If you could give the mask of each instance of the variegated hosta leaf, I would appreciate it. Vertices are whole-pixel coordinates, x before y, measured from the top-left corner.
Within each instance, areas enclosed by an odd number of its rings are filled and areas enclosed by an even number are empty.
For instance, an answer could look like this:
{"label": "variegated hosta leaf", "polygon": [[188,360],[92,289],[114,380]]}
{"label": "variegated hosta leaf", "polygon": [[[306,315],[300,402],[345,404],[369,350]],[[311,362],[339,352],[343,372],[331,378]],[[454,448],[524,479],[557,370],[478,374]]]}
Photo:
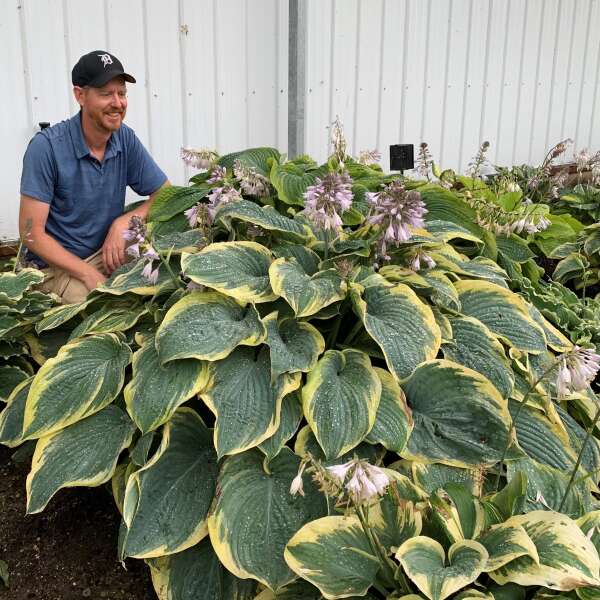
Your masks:
{"label": "variegated hosta leaf", "polygon": [[462,280],[455,283],[462,307],[462,312],[468,316],[474,317],[485,325],[495,334],[508,343],[512,347],[525,352],[540,353],[546,351],[546,338],[542,329],[529,314],[528,305],[519,295],[497,285],[486,281],[468,280]]}
{"label": "variegated hosta leaf", "polygon": [[85,309],[95,299],[91,298],[81,303],[61,305],[52,308],[44,312],[42,319],[36,323],[35,330],[38,334],[44,331],[56,328],[65,323]]}
{"label": "variegated hosta leaf", "polygon": [[81,338],[64,346],[55,357],[46,361],[35,376],[28,395],[23,422],[23,439],[38,438],[61,429],[104,408],[116,397],[123,385],[126,367],[131,359],[131,349],[115,334],[99,334],[93,336]]}
{"label": "variegated hosta leaf", "polygon": [[153,585],[159,600],[190,600],[194,599],[219,600],[251,600],[255,598],[257,585],[255,581],[239,579],[224,569],[213,550],[210,540],[207,538],[198,544],[182,552],[157,558],[148,559]]}
{"label": "variegated hosta leaf", "polygon": [[387,449],[399,453],[403,450],[411,433],[413,426],[412,414],[406,403],[406,399],[403,392],[394,378],[389,372],[379,368],[374,368],[376,373],[381,382],[381,396],[374,423],[372,428],[365,438],[366,441],[375,444],[380,443]]}
{"label": "variegated hosta leaf", "polygon": [[276,311],[263,318],[263,322],[267,330],[267,337],[265,342],[270,348],[272,377],[288,372],[307,372],[314,368],[319,355],[323,353],[325,346],[325,342],[319,330],[309,323],[290,318],[278,319],[278,312]]}
{"label": "variegated hosta leaf", "polygon": [[194,292],[179,300],[167,313],[156,334],[156,343],[159,356],[162,363],[177,359],[193,358],[213,361],[224,358],[239,345],[258,346],[266,338],[266,330],[256,310],[253,305],[243,306],[233,299],[215,292]]}
{"label": "variegated hosta leaf", "polygon": [[24,292],[31,288],[34,285],[41,283],[44,279],[44,273],[37,269],[31,268],[24,268],[17,273],[7,272],[0,273],[0,300],[4,298],[5,300],[16,301],[20,300],[23,296]]}
{"label": "variegated hosta leaf", "polygon": [[[120,296],[126,293],[131,293],[143,296],[152,296],[156,294],[160,291],[165,291],[176,287],[165,265],[161,264],[157,267],[159,270],[159,275],[156,283],[152,283],[141,274],[145,266],[145,261],[137,260],[126,264],[120,267],[112,273],[108,280],[92,292],[94,298],[103,293]],[[172,265],[171,269],[178,272],[179,268]]]}
{"label": "variegated hosta leaf", "polygon": [[81,336],[93,333],[113,333],[127,330],[135,325],[142,315],[147,314],[147,306],[141,306],[134,307],[128,306],[114,306],[112,302],[109,302],[100,309],[82,321],[72,332],[70,336],[69,341]]}
{"label": "variegated hosta leaf", "polygon": [[96,487],[106,482],[112,477],[119,455],[131,442],[135,429],[134,425],[125,413],[116,406],[109,406],[99,412],[59,431],[39,439],[33,456],[31,470],[27,478],[27,513],[31,514],[41,512],[55,493],[61,488],[81,486]]}
{"label": "variegated hosta leaf", "polygon": [[23,421],[28,393],[34,378],[30,377],[17,385],[8,398],[6,406],[0,413],[0,443],[9,447],[16,447],[22,443]]}
{"label": "variegated hosta leaf", "polygon": [[381,381],[372,367],[369,357],[362,352],[355,350],[328,350],[319,361],[314,369],[308,373],[306,383],[302,390],[303,413],[328,460],[340,456],[360,443],[370,431],[374,423],[381,396]]}
{"label": "variegated hosta leaf", "polygon": [[320,271],[312,275],[307,274],[299,262],[294,258],[279,258],[272,263],[269,272],[272,289],[278,295],[284,298],[294,310],[297,317],[313,315],[323,308],[345,297],[347,289],[346,283],[335,269]]}
{"label": "variegated hosta leaf", "polygon": [[210,244],[197,253],[183,253],[181,263],[184,274],[192,279],[195,283],[209,287],[234,298],[241,303],[252,302],[256,303],[272,301],[277,297],[273,292],[269,280],[269,267],[272,261],[271,252],[265,247],[255,242],[245,241],[223,242]]}
{"label": "variegated hosta leaf", "polygon": [[263,454],[255,450],[228,457],[223,464],[218,481],[220,492],[208,523],[211,542],[222,564],[237,577],[256,579],[274,591],[291,582],[296,576],[284,562],[284,549],[287,542],[303,525],[326,514],[327,509],[324,497],[315,487],[305,482],[304,497],[290,495],[290,486],[300,466],[300,458],[285,447],[269,464],[270,474],[263,470]]}
{"label": "variegated hosta leaf", "polygon": [[285,559],[289,567],[298,575],[316,586],[326,598],[330,599],[364,595],[373,583],[380,567],[379,561],[374,555],[357,516],[330,516],[321,518],[304,525],[289,541],[285,550]]}
{"label": "variegated hosta leaf", "polygon": [[375,530],[383,546],[389,550],[393,547],[397,548],[408,539],[420,535],[422,530],[422,513],[414,509],[414,500],[424,501],[428,498],[426,494],[401,474],[396,474],[397,479],[392,481],[387,492],[380,501],[369,509],[369,523]]}
{"label": "variegated hosta leaf", "polygon": [[0,366],[0,402],[6,402],[17,385],[29,377],[28,373],[18,366],[9,364]]}
{"label": "variegated hosta leaf", "polygon": [[548,346],[559,353],[567,352],[573,348],[573,344],[562,332],[549,322],[533,304],[528,304],[529,313],[536,323],[541,327],[545,334]]}
{"label": "variegated hosta leaf", "polygon": [[475,581],[479,575],[483,572],[488,556],[486,549],[479,543],[471,540],[467,540],[454,543],[448,551],[448,565],[443,547],[437,541],[425,536],[418,536],[404,542],[395,554],[396,558],[401,564],[409,578],[429,600],[443,600],[455,592]]}
{"label": "variegated hosta leaf", "polygon": [[179,408],[164,427],[161,445],[146,465],[131,475],[128,480],[124,500],[123,517],[127,527],[126,537],[124,541],[124,555],[139,558],[151,558],[180,552],[198,543],[207,533],[206,518],[215,493],[217,473],[217,458],[212,442],[210,431],[195,412],[188,408]]}
{"label": "variegated hosta leaf", "polygon": [[203,362],[193,359],[185,359],[174,361],[161,365],[153,337],[149,337],[144,340],[142,347],[134,353],[132,363],[133,375],[131,381],[124,387],[124,396],[128,413],[141,431],[145,433],[153,430],[169,420],[177,408],[187,400],[197,394],[207,383],[206,370]]}
{"label": "variegated hosta leaf", "polygon": [[352,299],[356,310],[362,320],[367,331],[382,349],[389,369],[399,379],[409,376],[417,365],[436,356],[441,344],[441,333],[429,306],[423,303],[409,287],[403,284],[393,286],[385,285],[372,285],[364,287],[354,283],[351,291]]}
{"label": "variegated hosta leaf", "polygon": [[298,392],[294,391],[284,397],[281,403],[281,410],[279,426],[274,434],[265,440],[259,445],[259,449],[265,454],[268,460],[272,460],[281,450],[285,444],[296,432],[302,418],[302,410],[301,403]]}
{"label": "variegated hosta leaf", "polygon": [[319,269],[320,258],[318,254],[303,245],[297,244],[279,244],[272,247],[273,255],[277,258],[295,258],[302,267],[305,272],[309,275],[316,273]]}
{"label": "variegated hosta leaf", "polygon": [[234,219],[253,224],[267,231],[271,231],[297,242],[302,242],[311,237],[311,232],[309,228],[296,221],[289,218],[281,214],[275,209],[269,206],[260,206],[253,202],[246,200],[242,200],[222,205],[217,212],[215,220],[220,221],[230,228],[229,222]]}
{"label": "variegated hosta leaf", "polygon": [[577,597],[581,600],[600,600],[600,586],[594,586],[596,587],[578,588],[576,591]]}
{"label": "variegated hosta leaf", "polygon": [[579,587],[600,585],[600,560],[595,547],[573,520],[566,515],[549,511],[534,511],[523,515],[517,515],[506,521],[506,525],[522,526],[535,545],[539,559],[539,564],[530,556],[522,556],[491,572],[490,576],[498,583],[513,582],[525,586],[535,585],[563,591],[569,591]]}
{"label": "variegated hosta leaf", "polygon": [[437,463],[411,462],[410,466],[412,475],[414,482],[430,493],[434,492],[441,488],[445,488],[448,483],[456,483],[461,485],[467,489],[474,495],[479,496],[483,482],[483,473],[482,469],[472,468],[463,468]]}
{"label": "variegated hosta leaf", "polygon": [[492,594],[485,593],[478,590],[469,589],[461,592],[455,596],[455,600],[496,600]]}
{"label": "variegated hosta leaf", "polygon": [[39,334],[30,333],[26,333],[24,337],[29,347],[31,358],[40,366],[44,364],[47,360],[56,356],[58,352],[68,341],[72,330],[66,325],[61,325]]}
{"label": "variegated hosta leaf", "polygon": [[503,566],[516,558],[523,556],[528,556],[536,562],[539,562],[537,550],[530,537],[522,526],[513,524],[501,523],[489,528],[476,538],[487,550],[489,557],[486,565],[484,569],[485,572],[493,571]]}
{"label": "variegated hosta leaf", "polygon": [[472,370],[447,360],[433,360],[419,366],[403,386],[409,406],[412,410],[414,428],[405,449],[401,454],[403,458],[420,461],[433,461],[460,467],[485,464],[490,465],[500,460],[508,439],[511,422],[506,403],[497,390],[484,376]]}
{"label": "variegated hosta leaf", "polygon": [[236,454],[257,446],[275,433],[279,426],[282,397],[298,387],[300,378],[284,374],[272,382],[268,349],[263,347],[256,357],[256,350],[249,348],[237,348],[227,358],[207,364],[208,385],[200,394],[202,399],[216,416],[214,435],[214,443],[219,459],[228,454]]}
{"label": "variegated hosta leaf", "polygon": [[479,535],[485,526],[486,517],[483,504],[478,498],[474,497],[466,487],[455,483],[447,483],[445,488],[430,497],[430,501],[434,510],[433,518],[438,520],[450,540],[454,542],[464,539],[472,539]]}
{"label": "variegated hosta leaf", "polygon": [[[298,579],[293,582],[278,590],[277,595],[267,588],[257,596],[254,600],[323,600],[323,596],[318,588],[312,585],[307,581],[302,579]],[[369,592],[366,596],[352,596],[349,600],[378,600]]]}
{"label": "variegated hosta leaf", "polygon": [[502,345],[482,322],[472,317],[452,317],[450,321],[452,329],[453,339],[442,345],[444,357],[481,373],[492,382],[504,398],[508,398],[512,391],[514,384],[514,377],[510,363],[506,356]]}

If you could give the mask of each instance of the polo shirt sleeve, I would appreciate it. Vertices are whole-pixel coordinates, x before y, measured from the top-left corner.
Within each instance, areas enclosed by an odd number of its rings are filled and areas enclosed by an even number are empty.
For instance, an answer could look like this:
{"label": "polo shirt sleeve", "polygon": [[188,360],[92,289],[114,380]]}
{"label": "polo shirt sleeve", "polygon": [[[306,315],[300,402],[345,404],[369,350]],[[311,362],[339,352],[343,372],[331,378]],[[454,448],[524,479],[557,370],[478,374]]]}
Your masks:
{"label": "polo shirt sleeve", "polygon": [[20,193],[43,202],[50,204],[54,197],[55,183],[57,179],[57,168],[55,158],[49,140],[42,134],[36,134],[29,143],[23,159],[23,165],[20,188]]}
{"label": "polo shirt sleeve", "polygon": [[130,130],[130,138],[128,141],[127,185],[140,196],[148,196],[155,192],[167,181],[167,177],[147,151],[133,131]]}

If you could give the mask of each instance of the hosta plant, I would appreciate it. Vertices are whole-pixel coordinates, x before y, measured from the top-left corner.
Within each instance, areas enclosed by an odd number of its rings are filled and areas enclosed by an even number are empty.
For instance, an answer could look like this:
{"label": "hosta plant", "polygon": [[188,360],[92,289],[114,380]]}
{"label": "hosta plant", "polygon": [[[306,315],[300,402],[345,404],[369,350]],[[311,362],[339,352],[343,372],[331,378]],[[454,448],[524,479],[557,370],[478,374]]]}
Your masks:
{"label": "hosta plant", "polygon": [[[460,190],[383,173],[370,152],[352,160],[337,130],[332,158],[321,166],[306,156],[288,161],[273,148],[256,148],[223,156],[186,149],[185,158],[203,169],[188,186],[167,188],[155,201],[146,224],[134,219],[127,235],[131,260],[82,303],[49,308],[22,342],[37,353],[41,367],[15,384],[0,415],[0,442],[9,446],[35,444],[27,487],[27,512],[39,513],[62,487],[109,485],[122,518],[118,555],[147,561],[158,598],[271,599],[361,597],[376,598],[520,598],[524,587],[592,598],[600,584],[596,498],[600,451],[595,435],[596,399],[588,386],[598,367],[593,349],[575,348],[571,339],[510,286],[509,268],[528,272],[528,246],[516,233],[500,238],[477,223],[476,210]],[[467,176],[463,186],[474,191],[482,180]],[[57,331],[65,337],[63,345],[49,343]]]}

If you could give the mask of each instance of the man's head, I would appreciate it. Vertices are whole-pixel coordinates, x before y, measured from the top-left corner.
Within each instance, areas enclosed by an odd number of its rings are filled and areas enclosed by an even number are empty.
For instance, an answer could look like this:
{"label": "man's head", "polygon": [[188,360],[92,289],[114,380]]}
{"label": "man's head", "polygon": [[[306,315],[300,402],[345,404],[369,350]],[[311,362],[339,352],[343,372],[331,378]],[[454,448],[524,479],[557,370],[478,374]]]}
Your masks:
{"label": "man's head", "polygon": [[135,78],[125,72],[121,63],[115,56],[99,49],[82,56],[72,70],[72,80],[75,98],[82,110],[83,115],[95,128],[104,133],[110,133],[119,129],[125,116],[127,107],[126,82],[135,83]]}

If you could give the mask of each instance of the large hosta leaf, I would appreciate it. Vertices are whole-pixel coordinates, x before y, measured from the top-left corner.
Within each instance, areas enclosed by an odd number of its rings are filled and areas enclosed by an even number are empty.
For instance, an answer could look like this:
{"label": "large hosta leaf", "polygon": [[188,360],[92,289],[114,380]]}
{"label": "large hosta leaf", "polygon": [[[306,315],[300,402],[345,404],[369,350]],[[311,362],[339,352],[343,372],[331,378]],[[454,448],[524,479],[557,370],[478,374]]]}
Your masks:
{"label": "large hosta leaf", "polygon": [[43,313],[43,318],[36,323],[35,330],[38,334],[44,331],[56,328],[70,320],[86,308],[94,299],[92,298],[80,303],[62,305],[51,308]]}
{"label": "large hosta leaf", "polygon": [[116,334],[99,334],[92,336],[78,339],[64,346],[55,357],[45,362],[36,375],[30,389],[25,410],[23,428],[23,437],[28,439],[40,437],[59,430],[102,409],[116,397],[123,385],[126,367],[131,359],[131,350]]}
{"label": "large hosta leaf", "polygon": [[489,557],[486,565],[484,569],[485,572],[493,571],[507,564],[516,558],[523,556],[528,556],[538,563],[539,561],[537,550],[530,537],[522,526],[514,524],[501,523],[491,527],[476,538],[487,550]]}
{"label": "large hosta leaf", "polygon": [[170,308],[157,332],[156,343],[161,363],[183,358],[194,358],[214,361],[225,357],[239,345],[257,346],[266,338],[266,330],[259,317],[258,313],[253,305],[243,306],[233,299],[215,292],[194,292],[184,297]]}
{"label": "large hosta leaf", "polygon": [[437,462],[462,467],[470,465],[492,464],[500,460],[509,436],[510,420],[506,402],[489,380],[477,372],[447,360],[433,360],[419,366],[403,387],[414,421],[414,429],[402,454],[404,458]]}
{"label": "large hosta leaf", "polygon": [[215,415],[214,443],[219,459],[227,454],[236,454],[256,446],[273,435],[279,426],[282,397],[299,385],[299,378],[286,375],[281,376],[272,382],[268,349],[264,348],[257,354],[252,348],[238,348],[223,360],[208,363],[208,385],[201,393],[201,397]]}
{"label": "large hosta leaf", "polygon": [[304,241],[312,236],[310,229],[304,225],[283,215],[272,207],[268,206],[262,207],[253,202],[246,200],[241,200],[236,202],[224,204],[218,210],[215,219],[222,222],[229,228],[231,228],[230,221],[234,219],[253,224],[265,230],[280,234],[285,238],[298,242]]}
{"label": "large hosta leaf", "polygon": [[163,188],[156,197],[150,209],[149,216],[149,221],[166,221],[178,214],[191,207],[205,197],[210,190],[210,185],[200,185],[192,187],[172,186]]}
{"label": "large hosta leaf", "polygon": [[212,443],[211,434],[197,414],[189,408],[179,408],[164,428],[161,445],[145,466],[131,475],[128,480],[124,500],[123,516],[127,527],[126,538],[124,542],[124,555],[140,558],[151,558],[180,552],[198,543],[207,533],[206,518],[215,493],[217,473],[217,457]]}
{"label": "large hosta leaf", "polygon": [[297,165],[289,162],[282,164],[273,164],[270,173],[271,182],[277,191],[279,199],[288,204],[303,206],[305,201],[303,195],[308,186],[314,185],[317,176],[323,177],[327,171],[326,169],[320,169],[316,171],[309,172]]}
{"label": "large hosta leaf", "polygon": [[483,323],[495,334],[515,348],[526,352],[539,353],[546,350],[546,338],[542,329],[530,315],[526,302],[518,295],[493,283],[473,280],[463,280],[455,283],[464,314],[474,317]]}
{"label": "large hosta leaf", "polygon": [[431,600],[443,600],[452,594],[476,580],[485,567],[488,556],[486,549],[480,543],[470,540],[456,542],[449,548],[447,564],[444,549],[439,543],[431,538],[423,536],[418,536],[404,542],[397,551],[396,556],[408,576],[424,595]]}
{"label": "large hosta leaf", "polygon": [[374,423],[381,396],[381,381],[372,367],[369,357],[362,352],[355,350],[328,350],[309,374],[305,385],[302,390],[302,400],[304,414],[328,460],[340,456],[360,443],[370,431]]}
{"label": "large hosta leaf", "polygon": [[24,292],[33,286],[42,282],[45,276],[43,272],[37,269],[31,268],[26,268],[21,270],[17,273],[5,272],[0,275],[0,300],[19,301],[23,296]]}
{"label": "large hosta leaf", "polygon": [[147,560],[150,567],[153,585],[159,600],[253,600],[256,594],[257,582],[250,580],[240,580],[223,568],[212,548],[209,538],[180,553]]}
{"label": "large hosta leaf", "polygon": [[124,387],[124,396],[128,413],[142,432],[152,431],[170,419],[176,408],[199,392],[207,383],[206,370],[203,362],[193,359],[185,359],[174,361],[161,365],[153,336],[144,340],[142,347],[133,356],[133,375],[131,381]]}
{"label": "large hosta leaf", "polygon": [[135,429],[134,425],[125,413],[116,406],[108,406],[103,410],[56,433],[45,436],[39,439],[33,456],[31,470],[27,479],[27,513],[31,514],[41,512],[55,493],[62,488],[79,486],[96,487],[106,482],[112,477],[119,455],[131,442]]}
{"label": "large hosta leaf", "polygon": [[0,365],[0,402],[6,402],[8,398],[17,385],[29,377],[29,373],[28,373],[18,366],[14,365]]}
{"label": "large hosta leaf", "polygon": [[307,274],[296,258],[279,258],[272,263],[269,272],[272,287],[275,293],[284,298],[292,306],[297,317],[313,315],[323,308],[345,297],[346,291],[346,283],[335,269],[320,271],[312,275]]}
{"label": "large hosta leaf", "polygon": [[[152,296],[161,291],[172,289],[176,287],[167,269],[163,263],[158,266],[159,274],[156,283],[152,283],[141,274],[145,266],[145,261],[137,260],[126,264],[120,267],[112,273],[108,280],[92,292],[93,299],[102,293],[119,296],[128,293],[144,296]],[[180,270],[174,269],[171,265],[172,270]]]}
{"label": "large hosta leaf", "polygon": [[290,495],[289,490],[300,464],[300,458],[285,448],[269,464],[270,474],[263,471],[263,454],[255,450],[229,457],[225,460],[219,476],[219,494],[208,524],[211,541],[220,560],[236,577],[256,579],[274,591],[292,581],[296,576],[284,562],[284,548],[289,539],[305,524],[326,514],[327,510],[323,495],[311,485],[305,485],[303,497]]}
{"label": "large hosta leaf", "polygon": [[504,398],[508,397],[512,391],[514,383],[514,377],[510,363],[506,356],[502,345],[486,326],[477,319],[470,317],[456,317],[450,319],[453,335],[453,339],[442,345],[444,357],[479,372],[488,378],[495,386]]}
{"label": "large hosta leaf", "polygon": [[210,244],[197,253],[192,254],[182,253],[182,271],[196,283],[216,290],[241,302],[266,302],[274,300],[277,296],[273,293],[269,280],[269,267],[272,261],[271,253],[267,248],[258,243],[246,241],[224,242]]}
{"label": "large hosta leaf", "polygon": [[268,177],[270,168],[270,161],[279,162],[281,155],[277,149],[269,147],[256,147],[228,154],[219,158],[218,165],[225,167],[230,173],[236,160],[245,166],[254,169],[263,176]]}
{"label": "large hosta leaf", "polygon": [[375,421],[365,440],[375,444],[380,443],[387,449],[399,453],[404,449],[413,427],[412,414],[406,403],[406,399],[403,392],[394,378],[389,372],[379,368],[374,368],[382,384],[380,403],[377,410]]}
{"label": "large hosta leaf", "polygon": [[125,331],[134,326],[141,316],[147,312],[146,306],[137,306],[133,307],[127,304],[120,306],[116,303],[109,302],[99,310],[93,313],[83,320],[71,333],[69,341],[81,336],[96,333],[112,333]]}
{"label": "large hosta leaf", "polygon": [[17,385],[8,398],[6,405],[0,414],[0,443],[9,447],[15,447],[22,443],[23,421],[28,393],[34,378],[31,377]]}
{"label": "large hosta leaf", "polygon": [[285,550],[285,559],[289,567],[299,576],[317,586],[325,598],[341,598],[353,595],[364,595],[373,583],[380,567],[379,561],[374,555],[357,516],[330,516],[321,518],[304,525],[289,541]]}
{"label": "large hosta leaf", "polygon": [[600,560],[593,544],[580,529],[575,522],[565,515],[548,511],[535,511],[522,515],[517,515],[508,520],[506,524],[522,526],[536,546],[539,562],[530,556],[524,556],[517,558],[489,574],[499,584],[512,582],[525,586],[535,585],[542,586],[556,590],[569,591],[579,587],[600,585]]}
{"label": "large hosta leaf", "polygon": [[273,312],[262,319],[267,329],[267,338],[264,342],[270,347],[271,363],[271,369],[274,377],[287,372],[307,372],[314,368],[319,355],[323,353],[325,346],[325,342],[319,330],[311,324],[290,318],[278,320],[278,312]]}
{"label": "large hosta leaf", "polygon": [[416,294],[406,285],[400,284],[394,286],[382,285],[375,285],[364,288],[355,283],[352,288],[352,298],[356,309],[368,332],[381,348],[383,352],[390,371],[399,378],[407,378],[417,365],[436,356],[441,344],[441,333],[430,307],[422,302]]}

